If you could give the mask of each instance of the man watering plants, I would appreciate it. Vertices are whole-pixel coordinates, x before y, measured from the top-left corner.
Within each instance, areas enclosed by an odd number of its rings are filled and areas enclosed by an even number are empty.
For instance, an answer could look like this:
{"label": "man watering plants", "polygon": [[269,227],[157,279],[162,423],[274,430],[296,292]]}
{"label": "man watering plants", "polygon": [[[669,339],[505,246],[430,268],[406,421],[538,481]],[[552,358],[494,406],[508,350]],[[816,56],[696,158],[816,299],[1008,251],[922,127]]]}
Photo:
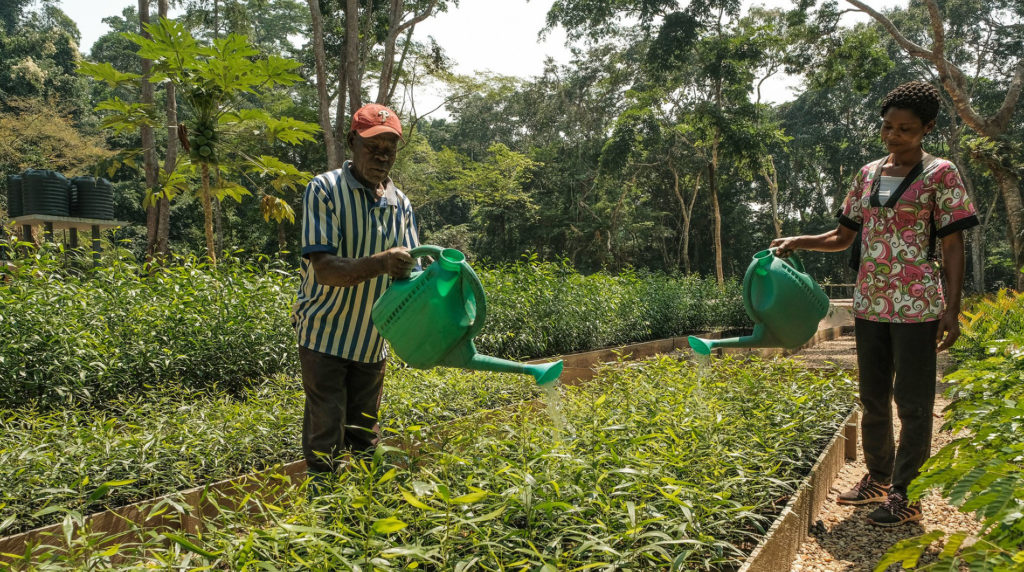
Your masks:
{"label": "man watering plants", "polygon": [[347,139],[352,158],[339,169],[319,175],[307,186],[303,199],[300,284],[292,320],[297,333],[305,400],[302,442],[304,457],[315,488],[347,452],[367,452],[374,448],[379,438],[378,415],[386,363],[386,344],[371,322],[371,306],[395,278],[408,278],[416,263],[407,251],[419,245],[415,218],[409,199],[396,188],[389,176],[403,131],[396,112],[384,106],[370,103],[354,113]]}
{"label": "man watering plants", "polygon": [[[956,166],[950,161],[931,156],[922,149],[922,140],[934,128],[939,106],[939,92],[929,83],[915,81],[899,85],[881,103],[881,138],[890,154],[859,169],[841,209],[837,229],[820,235],[779,238],[771,243],[780,257],[799,249],[833,252],[855,246],[852,262],[858,271],[854,297],[855,333],[859,373],[859,394],[863,409],[862,430],[864,455],[868,471],[856,486],[838,497],[837,503],[856,505],[882,503],[867,517],[871,524],[893,526],[922,519],[921,503],[908,501],[907,488],[930,454],[936,375],[936,354],[950,347],[960,335],[958,320],[964,271],[964,230],[979,223]],[[898,448],[895,443],[890,402],[895,400],[901,425]],[[934,256],[937,241],[942,264]]]}

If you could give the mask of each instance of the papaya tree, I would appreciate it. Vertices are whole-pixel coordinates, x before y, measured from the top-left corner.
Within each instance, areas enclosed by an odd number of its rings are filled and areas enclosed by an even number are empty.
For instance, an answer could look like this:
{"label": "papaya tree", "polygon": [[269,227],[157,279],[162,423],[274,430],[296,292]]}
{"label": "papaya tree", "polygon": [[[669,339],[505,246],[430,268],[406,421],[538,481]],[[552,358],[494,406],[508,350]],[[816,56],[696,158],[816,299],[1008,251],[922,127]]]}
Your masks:
{"label": "papaya tree", "polygon": [[[294,222],[294,212],[281,194],[303,187],[313,176],[266,154],[254,158],[243,151],[244,143],[257,135],[263,135],[269,144],[282,143],[290,145],[313,140],[318,127],[314,124],[287,117],[277,117],[256,106],[261,93],[276,87],[288,86],[303,79],[292,71],[300,66],[299,62],[273,55],[262,57],[243,35],[232,34],[203,45],[178,21],[163,18],[145,27],[150,37],[129,33],[124,35],[139,47],[138,55],[153,62],[150,79],[153,83],[172,82],[179,103],[187,109],[190,118],[178,126],[178,137],[189,157],[177,161],[175,168],[184,172],[176,176],[165,171],[158,192],[146,195],[147,206],[161,197],[170,198],[182,188],[183,178],[188,172],[197,172],[200,180],[200,197],[204,212],[204,231],[209,258],[216,264],[216,250],[214,241],[212,199],[233,198],[238,201],[252,192],[238,180],[248,178],[254,185],[253,174],[269,182],[269,190],[261,191],[260,208],[266,220]],[[159,121],[159,114],[148,105],[111,99],[97,106],[112,113],[104,118],[103,126],[117,130],[138,128],[143,123]],[[83,72],[113,84],[138,79],[137,75],[118,72],[106,64],[84,64]]]}

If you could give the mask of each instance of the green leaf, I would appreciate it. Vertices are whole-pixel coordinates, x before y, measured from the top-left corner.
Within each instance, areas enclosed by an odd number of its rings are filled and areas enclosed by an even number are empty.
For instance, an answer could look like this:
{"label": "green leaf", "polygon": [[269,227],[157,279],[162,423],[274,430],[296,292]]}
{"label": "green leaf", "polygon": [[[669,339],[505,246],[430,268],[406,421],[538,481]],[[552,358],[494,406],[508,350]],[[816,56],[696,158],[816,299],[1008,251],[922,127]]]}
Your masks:
{"label": "green leaf", "polygon": [[67,509],[61,506],[55,505],[51,505],[32,513],[31,518],[36,519],[46,515],[58,512],[64,511]]}
{"label": "green leaf", "polygon": [[247,188],[239,184],[219,178],[219,184],[211,188],[211,191],[218,199],[223,201],[226,198],[231,198],[241,203],[243,197],[253,194]]}
{"label": "green leaf", "polygon": [[457,497],[453,498],[449,501],[454,504],[468,504],[478,502],[487,497],[489,493],[485,491],[476,491]]}
{"label": "green leaf", "polygon": [[409,491],[401,490],[401,494],[404,499],[411,505],[422,510],[432,511],[437,510],[432,507],[424,503],[418,499]]}
{"label": "green leaf", "polygon": [[376,483],[378,486],[384,484],[393,479],[394,479],[397,474],[397,468],[392,468],[383,475]]}
{"label": "green leaf", "polygon": [[395,517],[388,517],[388,518],[377,520],[372,525],[372,530],[378,534],[389,534],[403,529],[408,526],[406,523]]}
{"label": "green leaf", "polygon": [[183,536],[172,532],[165,532],[163,535],[185,549],[211,559],[217,558],[221,553],[221,551],[212,552],[202,548],[190,541]]}
{"label": "green leaf", "polygon": [[78,72],[84,75],[90,76],[94,79],[105,82],[112,87],[119,87],[137,82],[141,75],[132,73],[127,73],[121,72],[114,68],[112,64],[106,62],[98,63],[83,61],[79,63]]}
{"label": "green leaf", "polygon": [[925,549],[934,541],[942,537],[945,534],[941,531],[936,530],[919,536],[903,540],[898,542],[891,547],[874,569],[875,572],[884,572],[890,565],[897,564],[901,564],[905,567],[914,567]]}
{"label": "green leaf", "polygon": [[945,559],[952,558],[967,537],[967,533],[963,532],[955,532],[948,537],[939,555],[940,559]]}
{"label": "green leaf", "polygon": [[483,515],[469,519],[465,522],[471,523],[475,523],[484,522],[495,519],[502,515],[508,507],[506,506],[502,506],[497,509],[484,515]]}
{"label": "green leaf", "polygon": [[301,76],[290,72],[301,67],[301,63],[294,60],[274,55],[270,55],[267,59],[257,62],[261,76],[265,79],[268,86],[282,85],[286,86],[305,80]]}
{"label": "green leaf", "polygon": [[161,123],[159,112],[154,105],[139,103],[128,103],[116,97],[102,101],[94,107],[98,111],[110,111],[111,113],[104,116],[101,122],[101,128],[113,130],[117,133],[134,132],[144,126],[155,127]]}

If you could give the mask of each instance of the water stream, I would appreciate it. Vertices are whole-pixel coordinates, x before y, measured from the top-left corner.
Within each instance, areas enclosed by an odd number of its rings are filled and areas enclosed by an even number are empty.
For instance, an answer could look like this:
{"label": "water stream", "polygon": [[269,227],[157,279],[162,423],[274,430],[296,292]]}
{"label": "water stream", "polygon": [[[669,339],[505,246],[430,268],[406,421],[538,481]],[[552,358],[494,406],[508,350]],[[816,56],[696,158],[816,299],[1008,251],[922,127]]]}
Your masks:
{"label": "water stream", "polygon": [[544,391],[542,398],[545,403],[548,414],[551,418],[555,432],[555,439],[560,442],[567,428],[567,422],[562,407],[560,395],[558,388],[558,381],[541,385]]}

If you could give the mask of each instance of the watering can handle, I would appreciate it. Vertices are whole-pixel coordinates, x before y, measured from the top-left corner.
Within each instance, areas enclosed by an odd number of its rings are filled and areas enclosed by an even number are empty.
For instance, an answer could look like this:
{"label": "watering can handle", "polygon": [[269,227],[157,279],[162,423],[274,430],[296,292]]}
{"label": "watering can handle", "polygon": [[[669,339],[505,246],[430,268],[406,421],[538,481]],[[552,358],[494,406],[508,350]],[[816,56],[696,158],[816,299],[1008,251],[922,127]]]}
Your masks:
{"label": "watering can handle", "polygon": [[[438,260],[441,254],[444,249],[441,247],[433,245],[422,245],[408,251],[408,254],[415,259],[424,256],[431,256]],[[408,280],[408,277],[403,280]]]}
{"label": "watering can handle", "polygon": [[[806,272],[803,264],[799,256],[793,251],[787,258],[783,259],[796,269],[798,271],[802,273]],[[769,249],[774,256],[777,248],[773,247]]]}
{"label": "watering can handle", "polygon": [[487,309],[486,295],[483,289],[479,278],[467,263],[463,262],[463,275],[470,277],[463,282],[464,287],[468,286],[472,292],[475,304],[475,312],[474,321],[470,329],[467,334],[467,339],[472,339],[483,327],[486,319]]}
{"label": "watering can handle", "polygon": [[423,256],[432,256],[438,259],[444,249],[441,247],[433,245],[422,245],[408,251],[408,253],[411,257],[416,258]]}

